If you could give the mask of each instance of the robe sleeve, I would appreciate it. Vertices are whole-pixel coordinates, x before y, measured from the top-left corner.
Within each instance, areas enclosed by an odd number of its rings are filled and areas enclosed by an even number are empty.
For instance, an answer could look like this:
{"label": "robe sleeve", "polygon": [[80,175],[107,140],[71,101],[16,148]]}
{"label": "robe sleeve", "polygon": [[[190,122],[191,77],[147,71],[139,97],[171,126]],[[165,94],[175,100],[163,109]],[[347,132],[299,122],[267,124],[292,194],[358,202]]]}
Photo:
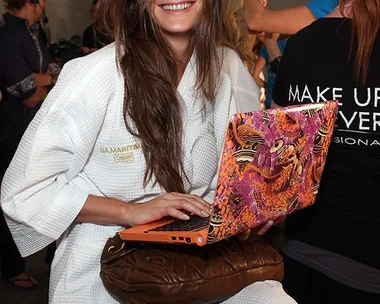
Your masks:
{"label": "robe sleeve", "polygon": [[222,70],[229,76],[231,81],[236,104],[237,112],[248,112],[253,111],[260,110],[260,93],[259,89],[252,76],[236,52],[228,48],[224,48],[224,56]]}
{"label": "robe sleeve", "polygon": [[59,238],[73,223],[83,206],[89,194],[86,190],[75,187],[71,182],[83,170],[95,143],[105,115],[107,100],[111,94],[112,80],[108,80],[85,73],[86,67],[76,60],[65,65],[56,86],[49,95],[24,135],[13,160],[5,175],[2,183],[1,204],[10,230],[22,256],[28,256],[42,249]]}

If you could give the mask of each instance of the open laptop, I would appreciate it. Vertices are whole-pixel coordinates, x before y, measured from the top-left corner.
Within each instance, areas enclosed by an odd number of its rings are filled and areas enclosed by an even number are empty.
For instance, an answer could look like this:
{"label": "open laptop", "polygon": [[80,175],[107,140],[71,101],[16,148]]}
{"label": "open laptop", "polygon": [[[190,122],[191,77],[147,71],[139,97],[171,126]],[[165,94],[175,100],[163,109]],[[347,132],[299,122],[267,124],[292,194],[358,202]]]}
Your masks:
{"label": "open laptop", "polygon": [[222,154],[212,214],[208,219],[193,215],[188,221],[168,219],[126,229],[118,233],[123,240],[191,244],[203,245],[221,240],[255,227],[313,204],[317,194],[334,128],[339,103],[333,101],[322,103],[307,104],[247,113],[237,113],[230,118],[226,132],[223,154]]}

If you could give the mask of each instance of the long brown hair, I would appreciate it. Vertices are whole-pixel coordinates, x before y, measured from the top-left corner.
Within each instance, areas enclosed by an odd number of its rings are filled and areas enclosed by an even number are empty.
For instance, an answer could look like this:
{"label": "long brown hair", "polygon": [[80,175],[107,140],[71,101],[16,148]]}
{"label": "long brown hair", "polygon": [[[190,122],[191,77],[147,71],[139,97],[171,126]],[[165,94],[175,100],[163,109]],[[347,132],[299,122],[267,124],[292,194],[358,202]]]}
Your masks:
{"label": "long brown hair", "polygon": [[352,36],[350,58],[353,53],[353,47],[357,45],[357,49],[355,57],[355,69],[357,80],[364,84],[366,81],[369,69],[369,65],[372,53],[373,45],[380,27],[380,0],[341,0],[340,5],[340,9],[341,13],[344,17],[348,17],[352,19]]}
{"label": "long brown hair", "polygon": [[256,43],[256,35],[252,34],[249,32],[244,19],[242,0],[221,0],[221,17],[222,35],[219,44],[230,48],[236,51],[251,73],[253,72],[255,60],[256,60],[255,55],[252,49]]}
{"label": "long brown hair", "polygon": [[[144,187],[152,179],[168,192],[184,192],[183,178],[186,178],[183,166],[181,107],[177,90],[178,81],[177,77],[178,61],[168,41],[163,35],[159,26],[152,17],[152,6],[153,0],[113,0],[111,1],[102,1],[97,22],[103,24],[105,31],[115,39],[118,63],[124,77],[125,85],[124,117],[128,131],[141,140],[143,152],[147,165],[144,178]],[[199,23],[194,30],[192,41],[197,60],[197,81],[194,90],[198,90],[201,96],[208,100],[212,100],[216,97],[218,75],[220,65],[218,60],[216,44],[219,34],[218,18],[220,13],[220,0],[204,0],[203,14]],[[132,123],[128,122],[131,117]]]}

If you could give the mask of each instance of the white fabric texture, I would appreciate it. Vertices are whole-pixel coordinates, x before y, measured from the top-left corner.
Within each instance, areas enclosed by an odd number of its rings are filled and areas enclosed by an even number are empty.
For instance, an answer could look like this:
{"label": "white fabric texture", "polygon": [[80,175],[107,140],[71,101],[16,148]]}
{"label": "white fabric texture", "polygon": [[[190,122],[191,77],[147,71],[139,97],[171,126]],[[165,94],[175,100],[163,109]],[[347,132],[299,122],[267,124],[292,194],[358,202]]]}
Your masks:
{"label": "white fabric texture", "polygon": [[259,89],[257,85],[254,81],[248,70],[244,65],[239,56],[236,52],[231,49],[227,48],[223,48],[223,53],[222,57],[224,57],[222,67],[222,71],[228,75],[231,81],[236,102],[236,112],[232,112],[231,114],[238,112],[248,112],[260,110],[260,93]]}
{"label": "white fabric texture", "polygon": [[[219,162],[220,162],[225,137],[226,127],[230,116],[239,112],[248,112],[260,110],[260,105],[259,100],[260,92],[257,85],[237,53],[229,48],[221,48],[219,54],[222,59],[222,72],[227,75],[232,85],[232,93],[231,101],[225,100],[217,100],[215,104],[215,124],[215,136],[217,143]],[[214,189],[217,183],[218,176],[216,173],[211,184],[212,186],[205,196],[205,200],[212,202],[214,195]]]}
{"label": "white fabric texture", "polygon": [[[124,81],[117,69],[114,44],[88,56],[74,60],[65,65],[57,83],[24,135],[19,147],[2,183],[1,205],[6,215],[7,222],[22,256],[31,255],[59,238],[59,243],[51,270],[49,303],[91,304],[118,303],[105,289],[99,277],[101,252],[108,238],[112,236],[123,227],[73,223],[90,194],[141,203],[164,193],[161,188],[150,183],[143,189],[145,161],[139,141],[126,130],[122,114],[124,95]],[[190,182],[185,183],[186,190],[212,200],[219,155],[223,142],[225,129],[229,115],[237,111],[235,96],[240,89],[233,86],[234,81],[230,74],[222,73],[220,86],[215,102],[204,105],[195,92],[195,58],[193,55],[178,87],[178,92],[182,100],[184,169]],[[245,68],[234,52],[228,51],[232,68],[237,61],[239,69]],[[249,96],[259,96],[257,87],[256,92]]]}
{"label": "white fabric texture", "polygon": [[297,302],[292,298],[286,294],[282,287],[281,283],[276,281],[268,280],[263,282],[258,282],[250,285],[245,288],[237,294],[226,301],[223,302],[223,304],[296,304]]}

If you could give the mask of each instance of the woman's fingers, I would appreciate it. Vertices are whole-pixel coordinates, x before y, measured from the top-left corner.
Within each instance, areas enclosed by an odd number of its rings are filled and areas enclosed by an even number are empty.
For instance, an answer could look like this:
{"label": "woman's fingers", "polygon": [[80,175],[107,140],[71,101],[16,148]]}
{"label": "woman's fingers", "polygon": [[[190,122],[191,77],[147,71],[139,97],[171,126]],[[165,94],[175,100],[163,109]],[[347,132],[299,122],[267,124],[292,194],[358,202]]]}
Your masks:
{"label": "woman's fingers", "polygon": [[197,195],[187,194],[177,193],[173,192],[175,193],[170,193],[175,197],[183,197],[187,198],[191,200],[195,200],[200,203],[204,205],[205,207],[210,208],[211,208],[211,205],[206,201],[204,199]]}
{"label": "woman's fingers", "polygon": [[[269,222],[252,230],[255,234],[260,236],[265,234],[273,225],[273,221],[269,221]],[[246,231],[243,232],[238,234],[238,239],[243,241],[248,239],[249,236],[251,232],[251,230],[246,230]]]}
{"label": "woman's fingers", "polygon": [[247,240],[249,236],[251,231],[249,230],[247,230],[243,232],[238,234],[238,236],[237,236],[239,240],[243,241]]}
{"label": "woman's fingers", "polygon": [[197,214],[198,215],[202,217],[207,217],[211,215],[211,206],[205,201],[199,197],[191,195],[175,195],[174,193],[174,195],[170,197],[169,203],[171,207],[174,207],[178,209],[182,209],[191,213]]}
{"label": "woman's fingers", "polygon": [[273,225],[276,225],[282,222],[286,219],[286,215],[282,215],[280,216],[273,221],[274,222]]}
{"label": "woman's fingers", "polygon": [[267,223],[257,231],[257,234],[260,235],[264,235],[273,225],[274,224],[273,221],[270,221]]}
{"label": "woman's fingers", "polygon": [[185,199],[182,199],[175,201],[175,204],[172,206],[178,209],[183,210],[189,212],[189,213],[193,213],[199,216],[204,217],[209,217],[210,215],[210,210],[206,207],[199,203],[191,200]]}
{"label": "woman's fingers", "polygon": [[188,215],[181,211],[175,208],[170,207],[166,209],[167,216],[171,216],[171,217],[183,220],[188,220],[190,219],[189,215]]}
{"label": "woman's fingers", "polygon": [[[282,215],[274,220],[275,221],[270,221],[267,223],[261,226],[257,227],[253,229],[252,230],[256,235],[263,235],[273,226],[278,224],[286,219],[286,215]],[[250,229],[239,234],[238,237],[239,240],[247,240],[251,232],[251,230]]]}

